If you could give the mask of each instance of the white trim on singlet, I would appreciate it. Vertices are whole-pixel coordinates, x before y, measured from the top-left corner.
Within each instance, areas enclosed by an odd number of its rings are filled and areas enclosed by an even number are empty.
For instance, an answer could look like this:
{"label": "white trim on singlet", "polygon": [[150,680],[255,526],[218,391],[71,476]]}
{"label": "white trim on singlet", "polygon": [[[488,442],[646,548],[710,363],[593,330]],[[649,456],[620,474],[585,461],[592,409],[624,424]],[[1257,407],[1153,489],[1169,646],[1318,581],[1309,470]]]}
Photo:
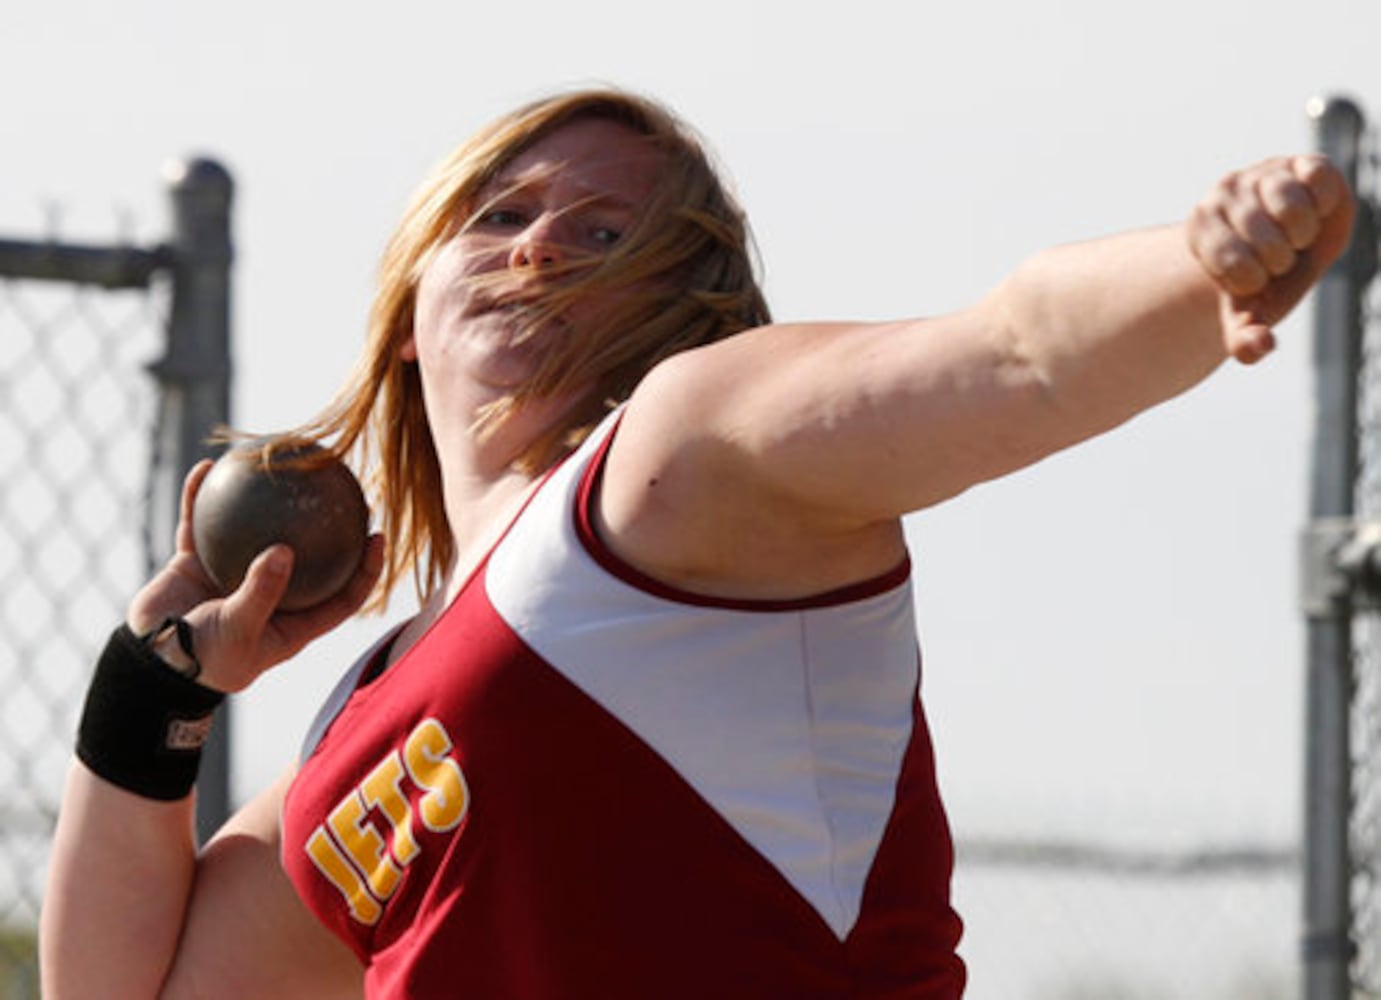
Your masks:
{"label": "white trim on singlet", "polygon": [[919,668],[910,580],[856,600],[789,610],[705,606],[649,593],[601,567],[586,550],[575,528],[573,513],[582,472],[613,425],[612,418],[546,484],[491,557],[484,585],[496,611],[533,650],[649,744],[809,901],[842,940],[857,919],[865,880],[893,805],[895,785],[912,726]]}
{"label": "white trim on singlet", "polygon": [[299,754],[299,762],[304,761],[313,753],[330,726],[360,685],[361,679],[384,649],[390,644],[406,623],[399,623],[391,628],[362,653],[339,680],[323,702],[313,720],[303,741]]}

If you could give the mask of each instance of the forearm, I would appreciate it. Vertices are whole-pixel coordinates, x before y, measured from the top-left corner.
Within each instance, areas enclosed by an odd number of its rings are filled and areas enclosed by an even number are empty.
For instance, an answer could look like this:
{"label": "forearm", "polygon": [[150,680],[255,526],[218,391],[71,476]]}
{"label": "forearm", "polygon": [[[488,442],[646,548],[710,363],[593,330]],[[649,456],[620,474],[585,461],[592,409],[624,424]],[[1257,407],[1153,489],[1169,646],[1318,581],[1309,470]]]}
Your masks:
{"label": "forearm", "polygon": [[146,999],[157,996],[177,949],[195,868],[192,796],[170,803],[141,797],[106,782],[77,762],[69,775],[55,835],[41,924],[40,944],[44,996],[50,1000],[98,996]]}
{"label": "forearm", "polygon": [[1050,412],[1033,426],[1049,434],[1049,451],[1101,432],[1196,385],[1228,357],[1217,290],[1189,251],[1180,226],[1140,231],[1045,251],[1027,261],[995,291],[987,305],[998,340],[1028,377]]}

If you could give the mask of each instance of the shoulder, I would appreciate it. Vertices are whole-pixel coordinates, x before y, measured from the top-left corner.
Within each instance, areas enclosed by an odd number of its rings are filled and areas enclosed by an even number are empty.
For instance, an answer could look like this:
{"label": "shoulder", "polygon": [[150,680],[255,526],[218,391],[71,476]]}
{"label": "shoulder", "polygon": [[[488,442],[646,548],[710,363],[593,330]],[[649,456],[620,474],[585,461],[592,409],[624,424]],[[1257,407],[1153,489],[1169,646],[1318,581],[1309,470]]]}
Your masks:
{"label": "shoulder", "polygon": [[791,388],[794,353],[829,332],[826,327],[765,327],[668,359],[651,372],[631,397],[607,454],[593,511],[598,531],[614,553],[652,577],[687,590],[720,597],[780,599],[807,596],[888,571],[904,556],[899,523],[893,518],[863,521],[811,503],[807,494],[795,492],[796,474],[782,459],[799,409]]}

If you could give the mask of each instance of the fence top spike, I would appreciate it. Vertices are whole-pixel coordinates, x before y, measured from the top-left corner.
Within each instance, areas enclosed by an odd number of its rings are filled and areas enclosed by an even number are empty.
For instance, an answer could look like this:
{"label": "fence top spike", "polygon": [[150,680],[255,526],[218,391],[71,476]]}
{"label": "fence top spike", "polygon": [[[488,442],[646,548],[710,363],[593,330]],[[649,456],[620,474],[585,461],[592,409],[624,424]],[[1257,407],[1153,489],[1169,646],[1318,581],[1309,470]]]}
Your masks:
{"label": "fence top spike", "polygon": [[1349,119],[1360,125],[1364,117],[1360,106],[1357,101],[1345,94],[1333,94],[1324,96],[1316,96],[1310,99],[1306,106],[1306,112],[1313,121]]}
{"label": "fence top spike", "polygon": [[233,181],[229,172],[218,160],[207,157],[190,157],[171,161],[165,164],[163,171],[164,180],[175,190],[198,188],[207,189],[219,189],[228,195],[233,186]]}

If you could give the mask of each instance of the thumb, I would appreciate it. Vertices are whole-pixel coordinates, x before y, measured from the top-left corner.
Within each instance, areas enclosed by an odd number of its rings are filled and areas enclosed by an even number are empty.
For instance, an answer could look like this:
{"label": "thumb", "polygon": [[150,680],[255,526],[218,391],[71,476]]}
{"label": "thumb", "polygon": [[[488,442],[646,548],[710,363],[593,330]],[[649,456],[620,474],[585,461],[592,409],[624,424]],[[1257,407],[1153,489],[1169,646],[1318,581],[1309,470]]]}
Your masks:
{"label": "thumb", "polygon": [[1248,365],[1257,363],[1274,351],[1277,342],[1274,332],[1270,326],[1239,316],[1233,321],[1229,322],[1227,336],[1227,349],[1230,355],[1241,364]]}
{"label": "thumb", "polygon": [[242,690],[276,660],[265,652],[264,639],[269,630],[269,623],[288,585],[295,555],[288,546],[279,544],[270,547],[259,554],[249,566],[239,586],[223,600],[207,603],[212,613],[201,621],[197,637],[197,657],[203,669],[199,680],[211,687],[230,692]]}
{"label": "thumb", "polygon": [[1241,364],[1255,364],[1276,349],[1276,339],[1272,328],[1288,316],[1315,284],[1333,258],[1310,251],[1300,252],[1294,267],[1286,273],[1273,278],[1255,294],[1240,297],[1222,293],[1221,323],[1228,353]]}
{"label": "thumb", "polygon": [[288,545],[275,544],[261,552],[250,565],[240,586],[226,599],[225,610],[228,616],[237,623],[240,631],[256,633],[262,629],[277,608],[289,584],[294,563],[294,552]]}

